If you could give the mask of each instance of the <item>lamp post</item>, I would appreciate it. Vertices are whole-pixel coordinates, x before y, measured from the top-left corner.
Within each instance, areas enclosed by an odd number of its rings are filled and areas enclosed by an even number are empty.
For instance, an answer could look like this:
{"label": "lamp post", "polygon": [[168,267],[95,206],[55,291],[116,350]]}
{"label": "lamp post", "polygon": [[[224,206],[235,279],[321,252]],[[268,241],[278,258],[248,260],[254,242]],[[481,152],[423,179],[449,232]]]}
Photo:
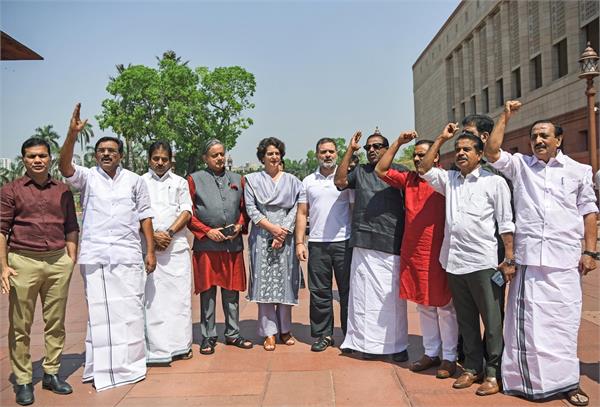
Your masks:
{"label": "lamp post", "polygon": [[598,63],[599,58],[597,54],[591,46],[588,40],[586,49],[583,52],[579,60],[581,71],[579,75],[579,79],[585,79],[587,83],[585,95],[587,96],[588,118],[588,146],[590,157],[590,163],[593,169],[594,175],[598,170],[598,152],[596,130],[595,97],[596,93],[593,82],[594,78],[600,74]]}

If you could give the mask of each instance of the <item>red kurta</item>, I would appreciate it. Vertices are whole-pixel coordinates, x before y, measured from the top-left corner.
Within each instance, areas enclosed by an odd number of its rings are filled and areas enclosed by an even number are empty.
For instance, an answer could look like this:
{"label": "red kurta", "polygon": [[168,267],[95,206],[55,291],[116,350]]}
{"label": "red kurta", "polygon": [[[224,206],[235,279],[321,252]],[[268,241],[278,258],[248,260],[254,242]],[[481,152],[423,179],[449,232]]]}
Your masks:
{"label": "red kurta", "polygon": [[[243,251],[236,252],[218,251],[204,251],[198,252],[194,251],[192,260],[194,273],[194,285],[196,294],[203,292],[209,289],[213,286],[218,286],[228,290],[241,291],[246,291],[246,274],[243,253]],[[213,228],[200,221],[194,214],[188,224],[188,228],[193,234],[196,239],[209,239],[205,234]],[[240,200],[240,217],[237,223],[243,225],[243,229],[246,229],[245,209],[243,199]],[[196,187],[191,177],[187,178],[193,204],[195,204]]]}
{"label": "red kurta", "polygon": [[390,168],[382,180],[391,186],[404,191],[405,201],[405,223],[400,258],[400,297],[422,305],[435,306],[445,306],[451,299],[451,294],[448,286],[446,274],[439,261],[440,252],[444,236],[445,212],[445,197],[434,191],[432,187],[415,172],[400,172]]}

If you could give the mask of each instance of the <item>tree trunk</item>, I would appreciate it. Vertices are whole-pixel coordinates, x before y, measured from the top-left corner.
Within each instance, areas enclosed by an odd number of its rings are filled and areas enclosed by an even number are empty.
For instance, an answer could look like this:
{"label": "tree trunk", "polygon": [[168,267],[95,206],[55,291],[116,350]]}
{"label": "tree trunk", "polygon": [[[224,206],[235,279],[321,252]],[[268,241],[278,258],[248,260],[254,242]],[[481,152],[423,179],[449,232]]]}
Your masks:
{"label": "tree trunk", "polygon": [[131,146],[131,142],[130,138],[126,137],[125,142],[126,140],[126,147],[125,162],[125,166],[126,168],[131,170],[130,165],[130,160]]}
{"label": "tree trunk", "polygon": [[188,175],[194,172],[195,172],[197,164],[197,158],[195,155],[191,155],[188,159],[187,168],[187,173]]}

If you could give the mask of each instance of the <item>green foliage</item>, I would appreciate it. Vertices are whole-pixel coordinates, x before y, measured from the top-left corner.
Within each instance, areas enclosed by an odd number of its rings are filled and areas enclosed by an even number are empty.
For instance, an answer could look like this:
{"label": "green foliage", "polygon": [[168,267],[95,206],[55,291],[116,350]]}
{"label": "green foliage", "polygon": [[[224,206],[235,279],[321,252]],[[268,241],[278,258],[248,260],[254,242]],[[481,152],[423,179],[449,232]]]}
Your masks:
{"label": "green foliage", "polygon": [[50,146],[52,156],[57,156],[60,149],[59,143],[58,141],[60,137],[58,133],[53,129],[53,125],[47,125],[40,127],[36,128],[34,133],[32,137],[40,138],[48,142]]}
{"label": "green foliage", "polygon": [[183,174],[195,171],[205,142],[214,137],[222,141],[227,149],[233,148],[242,131],[252,125],[252,119],[242,116],[245,111],[254,107],[250,100],[254,94],[256,86],[254,75],[237,66],[216,68],[212,71],[205,67],[191,68],[171,51],[166,51],[158,61],[157,69],[141,65],[117,66],[118,75],[110,79],[107,90],[113,97],[102,102],[103,111],[97,118],[101,129],[111,128],[116,134],[124,138],[126,148],[124,165],[134,171],[144,169],[146,164],[140,165],[136,162],[135,150],[146,147],[149,142],[158,139],[169,141],[175,146],[178,173]]}
{"label": "green foliage", "polygon": [[414,170],[413,157],[415,147],[414,143],[405,147],[399,151],[398,156],[393,162],[401,164],[407,167],[411,170]]}
{"label": "green foliage", "polygon": [[86,123],[85,127],[78,133],[77,138],[77,139],[80,144],[82,154],[83,154],[86,147],[90,142],[91,138],[95,137],[94,136],[93,126],[89,123]]}

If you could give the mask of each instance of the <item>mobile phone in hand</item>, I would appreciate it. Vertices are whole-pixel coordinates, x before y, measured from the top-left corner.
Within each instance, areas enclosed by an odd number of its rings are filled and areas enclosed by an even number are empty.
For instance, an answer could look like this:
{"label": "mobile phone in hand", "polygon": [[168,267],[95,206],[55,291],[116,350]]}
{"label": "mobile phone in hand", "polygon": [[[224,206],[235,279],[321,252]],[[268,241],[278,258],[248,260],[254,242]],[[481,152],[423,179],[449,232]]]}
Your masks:
{"label": "mobile phone in hand", "polygon": [[220,231],[226,238],[235,234],[235,225],[233,224],[229,225],[228,225],[221,229]]}
{"label": "mobile phone in hand", "polygon": [[505,283],[503,273],[499,270],[497,270],[491,277],[491,279],[494,283],[500,287],[502,287]]}

